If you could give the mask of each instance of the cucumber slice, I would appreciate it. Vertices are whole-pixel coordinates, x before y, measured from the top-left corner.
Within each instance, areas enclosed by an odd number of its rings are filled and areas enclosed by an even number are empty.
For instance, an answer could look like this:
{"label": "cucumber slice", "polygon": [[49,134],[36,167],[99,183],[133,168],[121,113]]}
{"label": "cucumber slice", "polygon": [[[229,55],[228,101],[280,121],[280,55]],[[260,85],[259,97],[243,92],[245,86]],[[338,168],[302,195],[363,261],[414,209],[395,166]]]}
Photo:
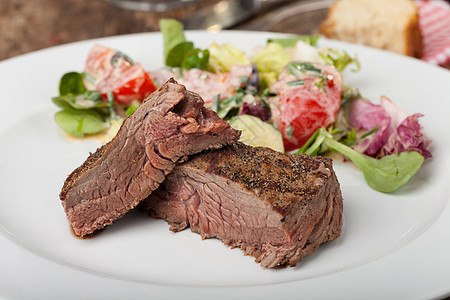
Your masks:
{"label": "cucumber slice", "polygon": [[243,131],[242,132],[240,139],[240,141],[247,145],[254,146],[259,146],[268,147],[280,152],[284,152],[284,148],[282,136],[280,132],[272,125],[263,121],[259,118],[249,115],[237,115],[229,120],[229,123],[232,128]]}

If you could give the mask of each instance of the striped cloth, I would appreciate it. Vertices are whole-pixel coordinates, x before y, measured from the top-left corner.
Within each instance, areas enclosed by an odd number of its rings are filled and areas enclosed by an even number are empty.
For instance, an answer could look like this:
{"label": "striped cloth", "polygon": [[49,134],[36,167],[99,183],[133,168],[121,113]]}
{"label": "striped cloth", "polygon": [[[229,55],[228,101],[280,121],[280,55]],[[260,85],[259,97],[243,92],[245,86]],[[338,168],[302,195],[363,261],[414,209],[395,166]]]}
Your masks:
{"label": "striped cloth", "polygon": [[423,43],[423,60],[433,64],[444,66],[450,64],[450,4],[441,0],[422,0],[416,2],[419,10],[419,24],[422,35]]}

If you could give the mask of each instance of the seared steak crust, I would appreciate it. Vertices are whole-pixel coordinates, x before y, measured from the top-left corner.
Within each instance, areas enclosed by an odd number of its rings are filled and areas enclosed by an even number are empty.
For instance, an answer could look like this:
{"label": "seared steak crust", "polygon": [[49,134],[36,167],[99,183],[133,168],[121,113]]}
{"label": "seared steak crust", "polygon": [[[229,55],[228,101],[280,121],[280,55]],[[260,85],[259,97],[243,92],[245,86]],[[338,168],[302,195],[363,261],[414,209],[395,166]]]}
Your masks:
{"label": "seared steak crust", "polygon": [[69,220],[76,235],[84,236],[111,223],[125,214],[158,187],[178,161],[185,159],[186,155],[191,155],[206,149],[213,149],[238,139],[241,133],[233,129],[214,112],[203,107],[203,100],[196,94],[186,90],[184,86],[177,84],[174,80],[170,80],[157,91],[151,94],[146,100],[131,116],[126,119],[114,139],[89,156],[85,162],[68,176],[60,193],[60,197]]}
{"label": "seared steak crust", "polygon": [[218,150],[196,155],[188,161],[175,167],[157,191],[144,201],[142,206],[154,217],[168,220],[172,231],[180,231],[190,225],[192,231],[200,234],[204,238],[217,237],[233,247],[240,247],[248,254],[255,256],[257,261],[264,267],[279,267],[285,265],[295,266],[298,261],[312,252],[322,243],[336,239],[341,233],[343,201],[339,185],[332,167],[332,160],[322,157],[298,156],[279,153],[268,148],[246,146],[240,143],[235,143]]}

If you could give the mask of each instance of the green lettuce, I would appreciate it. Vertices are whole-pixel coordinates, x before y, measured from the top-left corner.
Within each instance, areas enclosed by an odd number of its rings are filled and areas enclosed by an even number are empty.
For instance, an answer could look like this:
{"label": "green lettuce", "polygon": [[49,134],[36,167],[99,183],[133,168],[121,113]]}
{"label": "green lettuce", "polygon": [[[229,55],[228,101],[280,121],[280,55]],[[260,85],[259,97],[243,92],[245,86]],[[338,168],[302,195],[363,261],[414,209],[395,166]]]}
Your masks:
{"label": "green lettuce", "polygon": [[109,104],[103,101],[102,96],[98,91],[87,91],[83,83],[83,75],[76,72],[70,72],[63,75],[60,81],[59,88],[59,96],[52,98],[53,103],[63,109],[55,114],[55,121],[61,129],[67,133],[77,137],[82,137],[87,134],[93,134],[98,133],[110,127],[108,120],[111,115],[111,109]]}
{"label": "green lettuce", "polygon": [[245,65],[250,64],[250,60],[243,51],[237,48],[229,43],[224,44],[220,46],[214,43],[208,48],[210,54],[209,61],[209,67],[212,72],[216,73],[220,73],[229,72],[232,66],[237,64],[240,65]]}

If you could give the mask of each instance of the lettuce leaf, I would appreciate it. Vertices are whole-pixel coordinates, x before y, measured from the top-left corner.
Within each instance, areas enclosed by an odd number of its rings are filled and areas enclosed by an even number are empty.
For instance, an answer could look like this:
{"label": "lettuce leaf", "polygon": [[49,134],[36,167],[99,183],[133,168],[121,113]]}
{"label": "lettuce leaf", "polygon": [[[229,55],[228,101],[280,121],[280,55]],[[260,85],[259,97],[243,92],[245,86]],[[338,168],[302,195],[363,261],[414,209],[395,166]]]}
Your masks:
{"label": "lettuce leaf", "polygon": [[220,46],[214,42],[208,49],[210,54],[209,61],[209,67],[212,72],[217,73],[221,73],[230,72],[232,65],[245,65],[250,64],[250,60],[243,51],[237,48],[229,43],[224,44]]}
{"label": "lettuce leaf", "polygon": [[264,47],[256,47],[250,57],[251,60],[255,65],[260,73],[269,73],[274,72],[278,76],[281,72],[286,64],[291,60],[289,56],[281,45],[277,43],[269,43]]}
{"label": "lettuce leaf", "polygon": [[367,131],[373,131],[363,139],[355,146],[355,150],[373,157],[375,157],[386,142],[389,136],[389,127],[391,122],[391,118],[381,106],[359,98],[351,100],[348,115],[348,124],[353,127],[361,128]]}
{"label": "lettuce leaf", "polygon": [[414,114],[410,116],[408,116],[405,120],[404,119],[396,129],[395,132],[390,135],[386,143],[382,148],[380,152],[380,156],[382,157],[387,155],[400,153],[404,152],[415,151],[421,154],[425,158],[430,158],[432,155],[429,149],[432,141],[428,137],[424,135],[423,128],[420,124],[418,118],[424,116],[421,114]]}

